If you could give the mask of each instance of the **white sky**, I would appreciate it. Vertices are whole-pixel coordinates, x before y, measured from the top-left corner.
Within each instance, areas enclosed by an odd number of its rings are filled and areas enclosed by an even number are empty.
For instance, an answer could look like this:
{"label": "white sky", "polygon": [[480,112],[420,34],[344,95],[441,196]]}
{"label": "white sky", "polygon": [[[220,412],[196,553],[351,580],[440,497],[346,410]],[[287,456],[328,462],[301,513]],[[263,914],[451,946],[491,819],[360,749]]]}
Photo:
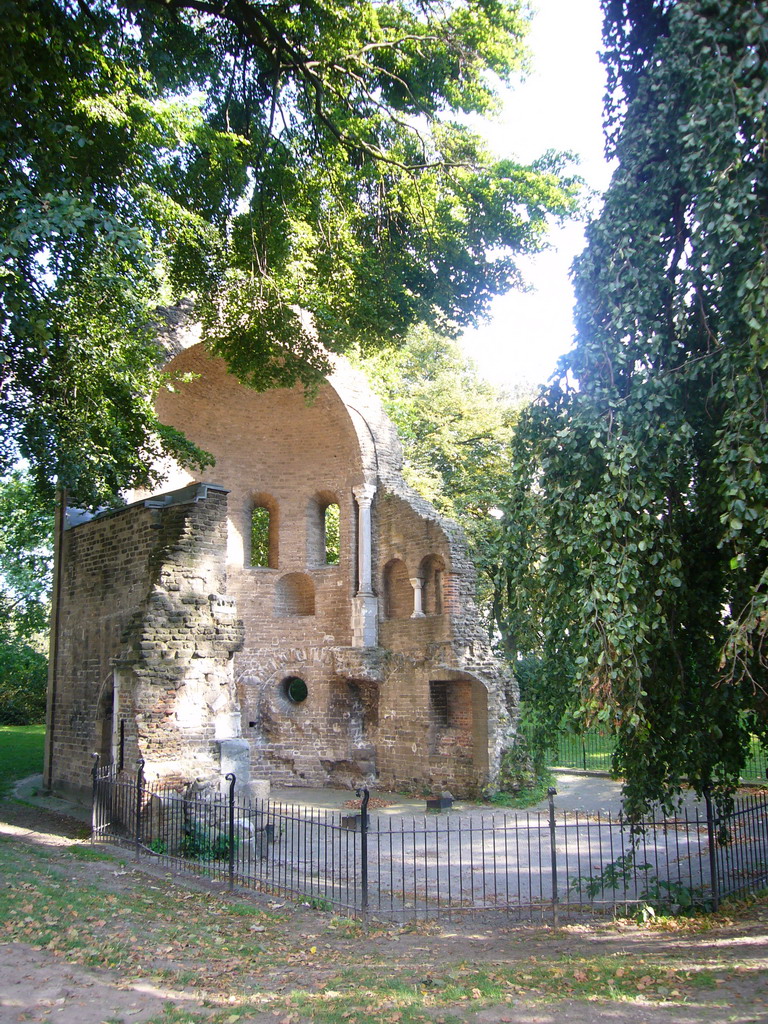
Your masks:
{"label": "white sky", "polygon": [[[581,158],[577,169],[591,188],[601,193],[607,186],[611,172],[603,157],[602,114],[604,75],[597,56],[601,40],[600,0],[533,0],[536,10],[529,39],[532,52],[532,69],[525,82],[506,95],[503,113],[498,123],[485,129],[498,156],[513,155],[527,163],[549,149],[573,151]],[[500,387],[526,382],[543,383],[554,370],[558,357],[570,347],[573,334],[572,315],[573,295],[569,277],[570,263],[583,246],[583,226],[575,222],[552,232],[551,250],[521,262],[521,269],[535,290],[524,294],[513,292],[494,300],[492,321],[464,335],[463,344],[483,375]]]}

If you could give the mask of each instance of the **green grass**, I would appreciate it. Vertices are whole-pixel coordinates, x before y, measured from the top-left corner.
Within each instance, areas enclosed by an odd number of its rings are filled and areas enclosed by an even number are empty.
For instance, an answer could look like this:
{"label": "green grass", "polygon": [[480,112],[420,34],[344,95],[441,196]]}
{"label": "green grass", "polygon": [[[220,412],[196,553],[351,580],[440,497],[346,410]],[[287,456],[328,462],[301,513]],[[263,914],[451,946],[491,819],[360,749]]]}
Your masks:
{"label": "green grass", "polygon": [[[112,971],[114,979],[144,979],[184,996],[169,995],[167,1005],[150,1017],[153,1024],[235,1024],[266,1015],[291,1024],[348,1024],[371,1019],[381,1024],[458,1024],[487,1008],[506,1008],[523,999],[546,1005],[565,999],[686,1003],[701,989],[715,989],[719,979],[739,980],[743,963],[706,948],[698,955],[690,942],[652,952],[611,950],[574,936],[570,956],[558,945],[528,954],[525,935],[509,939],[510,958],[498,952],[489,960],[467,959],[467,944],[441,931],[419,933],[419,944],[399,952],[391,944],[410,930],[381,925],[370,928],[349,919],[297,917],[293,908],[277,912],[221,892],[189,890],[172,882],[127,871],[119,889],[114,886],[114,871],[75,872],[82,848],[42,847],[0,837],[0,937],[54,953],[67,963]],[[689,918],[682,927],[692,936],[701,925]],[[720,917],[720,928],[732,922]]]}
{"label": "green grass", "polygon": [[581,736],[565,731],[559,733],[557,737],[557,747],[553,749],[550,767],[565,767],[586,770],[610,771],[611,759],[615,744],[614,737],[603,735],[593,729]]}
{"label": "green grass", "polygon": [[516,793],[501,791],[493,795],[490,799],[490,803],[496,806],[513,809],[522,809],[536,805],[547,798],[549,787],[554,785],[554,777],[550,771],[545,769],[536,778],[531,786],[527,787]]}
{"label": "green grass", "polygon": [[751,736],[750,751],[742,776],[745,780],[752,781],[765,781],[768,774],[768,758],[765,750],[760,743],[757,737]]}
{"label": "green grass", "polygon": [[[590,730],[581,735],[577,735],[564,728],[554,739],[553,745],[547,752],[547,763],[550,768],[566,768],[597,771],[610,771],[615,739],[611,736],[602,734],[596,730]],[[768,757],[756,736],[751,738],[750,751],[742,775],[745,781],[765,781],[768,774]]]}
{"label": "green grass", "polygon": [[45,725],[36,725],[32,726],[0,726],[0,798],[7,795],[16,781],[42,772],[45,732]]}

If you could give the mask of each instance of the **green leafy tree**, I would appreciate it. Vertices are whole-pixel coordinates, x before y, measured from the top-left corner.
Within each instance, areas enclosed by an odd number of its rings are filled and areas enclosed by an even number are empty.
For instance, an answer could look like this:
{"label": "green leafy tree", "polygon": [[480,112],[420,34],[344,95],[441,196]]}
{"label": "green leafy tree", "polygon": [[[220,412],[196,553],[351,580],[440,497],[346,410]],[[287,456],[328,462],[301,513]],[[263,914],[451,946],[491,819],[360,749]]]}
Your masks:
{"label": "green leafy tree", "polygon": [[0,480],[0,724],[29,724],[44,721],[47,675],[46,652],[52,565],[52,506],[40,497],[27,474],[18,469]]}
{"label": "green leafy tree", "polygon": [[524,59],[525,5],[519,0],[419,0],[292,3],[246,0],[0,0],[0,343],[0,466],[26,456],[41,492],[58,480],[78,503],[95,505],[124,487],[148,484],[163,451],[191,465],[207,459],[178,433],[157,423],[153,397],[165,383],[154,341],[153,311],[159,304],[191,295],[208,344],[244,382],[257,388],[313,382],[326,368],[327,351],[392,343],[420,320],[457,330],[481,317],[493,295],[519,283],[516,256],[540,248],[549,220],[572,210],[575,186],[551,154],[532,166],[491,158],[460,118],[495,107],[494,82],[510,80]]}
{"label": "green leafy tree", "polygon": [[727,796],[736,785],[750,729],[766,734],[766,631],[768,627],[768,415],[765,397],[768,380],[768,12],[763,5],[730,0],[604,0],[606,58],[611,94],[607,108],[609,151],[619,162],[600,217],[589,227],[587,248],[575,265],[577,344],[546,391],[523,416],[515,445],[515,471],[503,527],[510,598],[508,625],[518,651],[540,653],[550,689],[548,707],[553,722],[567,706],[583,721],[600,720],[616,732],[615,769],[625,775],[629,810],[636,815],[655,798],[669,803],[686,775],[700,792],[708,787]]}
{"label": "green leafy tree", "polygon": [[53,511],[52,503],[40,497],[27,473],[19,468],[0,480],[0,635],[10,636],[39,645],[43,643],[48,624],[52,575],[53,548],[52,543]]}
{"label": "green leafy tree", "polygon": [[34,725],[43,723],[45,719],[47,687],[47,658],[42,652],[17,638],[0,636],[0,725]]}
{"label": "green leafy tree", "polygon": [[487,617],[491,637],[497,637],[496,620],[503,603],[500,591],[505,582],[499,572],[496,518],[500,498],[499,484],[509,473],[509,447],[515,423],[526,395],[508,396],[484,380],[456,342],[422,325],[410,332],[402,349],[382,352],[363,360],[361,365],[398,430],[404,451],[404,476],[411,485],[434,504],[440,513],[458,521],[464,529],[478,570],[478,597]]}

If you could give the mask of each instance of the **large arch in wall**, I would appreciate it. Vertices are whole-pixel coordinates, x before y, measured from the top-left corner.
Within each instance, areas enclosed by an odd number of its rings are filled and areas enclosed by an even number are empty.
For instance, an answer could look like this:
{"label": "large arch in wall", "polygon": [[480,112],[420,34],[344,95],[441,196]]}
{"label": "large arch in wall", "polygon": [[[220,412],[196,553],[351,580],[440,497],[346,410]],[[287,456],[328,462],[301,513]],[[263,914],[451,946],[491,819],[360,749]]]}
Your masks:
{"label": "large arch in wall", "polygon": [[429,741],[430,756],[434,758],[447,754],[459,741],[471,751],[471,760],[480,774],[487,774],[490,766],[490,740],[488,724],[488,689],[484,682],[475,674],[445,667],[438,670],[430,681],[429,708]]}
{"label": "large arch in wall", "polygon": [[[359,462],[359,478],[356,483],[375,484],[378,479],[398,480],[403,464],[402,448],[394,426],[387,416],[379,399],[372,392],[365,377],[341,358],[331,357],[333,369],[321,387],[322,391],[332,391],[343,408],[350,430],[356,439],[356,446]],[[164,311],[164,323],[159,333],[160,344],[168,356],[166,370],[180,370],[191,361],[187,353],[193,352],[191,359],[195,366],[198,373],[205,363],[223,362],[209,355],[201,341],[201,327],[192,319],[187,303]],[[185,393],[203,399],[211,397],[213,389],[201,375],[195,383],[180,386],[173,395],[167,391],[158,398],[158,413],[164,422],[176,403],[174,396]],[[168,466],[173,476],[162,489],[169,490],[192,481],[191,475],[175,466]],[[232,377],[237,387],[251,396],[273,392],[258,393],[243,387]],[[223,416],[226,410],[219,406],[216,413]],[[302,389],[273,389],[277,391]]]}
{"label": "large arch in wall", "polygon": [[[469,563],[460,529],[456,524],[439,516],[431,505],[408,486],[402,478],[403,455],[400,440],[380,401],[372,392],[365,377],[342,358],[332,357],[333,370],[320,387],[320,398],[335,409],[343,423],[343,433],[348,452],[353,453],[355,466],[353,486],[372,485],[376,488],[376,502],[387,492],[400,496],[419,518],[426,522],[438,521],[446,538],[454,576],[457,566]],[[165,325],[159,333],[160,343],[169,356],[167,370],[188,370],[198,374],[198,379],[179,386],[175,393],[163,392],[158,399],[158,412],[161,419],[174,425],[180,400],[200,401],[208,407],[205,417],[187,418],[181,429],[208,450],[217,451],[197,439],[198,418],[204,435],[209,433],[211,422],[227,419],[234,408],[240,411],[244,394],[255,411],[265,395],[292,395],[304,403],[301,388],[281,389],[259,393],[243,387],[232,375],[227,374],[223,361],[210,356],[201,342],[201,331],[190,315],[190,306],[183,304],[164,312]],[[247,553],[244,525],[236,526],[238,518],[244,522],[250,511],[240,491],[240,476],[228,473],[223,458],[219,457],[216,466],[206,472],[206,477],[230,489],[229,505],[233,518],[229,541],[231,565],[244,564]],[[171,464],[163,491],[193,482],[193,475]],[[225,402],[217,398],[218,385],[209,372],[214,363],[219,367],[215,374],[226,374],[232,386]],[[455,597],[460,605],[474,600],[474,580],[468,578]],[[348,499],[352,516],[357,514],[348,495],[338,494],[342,502]],[[318,481],[315,490],[340,490]],[[231,446],[227,438],[223,447],[225,458],[229,459]],[[136,493],[127,500],[148,497],[146,493]],[[348,531],[348,540],[354,544],[355,529]],[[257,486],[268,490],[267,483]]]}
{"label": "large arch in wall", "polygon": [[[270,515],[280,527],[301,515],[306,519],[302,538],[273,538],[272,549],[280,549],[279,568],[301,570],[327,563],[317,555],[316,526],[308,521],[322,508],[338,501],[345,526],[347,557],[354,557],[355,509],[351,489],[364,483],[374,483],[381,463],[401,462],[399,442],[378,401],[356,380],[354,371],[343,366],[320,386],[316,398],[308,400],[301,387],[257,392],[242,386],[219,358],[210,356],[193,332],[188,333],[189,347],[177,346],[165,369],[192,378],[157,397],[159,419],[183,431],[190,439],[215,456],[215,465],[205,471],[205,479],[214,480],[229,491],[228,565],[235,567],[250,566],[250,532],[254,504],[261,504],[260,495],[269,494]],[[168,464],[162,492],[180,487],[199,479],[185,468]],[[131,497],[148,497],[143,493]]]}

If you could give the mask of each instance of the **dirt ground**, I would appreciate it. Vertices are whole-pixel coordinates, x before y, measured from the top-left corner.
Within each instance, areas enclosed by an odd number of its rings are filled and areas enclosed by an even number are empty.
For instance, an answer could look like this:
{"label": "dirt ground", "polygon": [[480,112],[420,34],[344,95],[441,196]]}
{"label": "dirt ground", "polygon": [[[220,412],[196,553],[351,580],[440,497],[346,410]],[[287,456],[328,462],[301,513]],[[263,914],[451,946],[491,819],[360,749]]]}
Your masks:
{"label": "dirt ground", "polygon": [[[414,927],[342,928],[329,912],[254,896],[218,892],[220,901],[259,900],[274,916],[274,938],[269,957],[218,969],[185,951],[182,972],[89,968],[65,951],[7,936],[0,919],[0,1023],[53,1022],[60,1024],[139,1024],[208,1020],[229,1024],[300,1024],[322,1018],[276,1007],[275,998],[300,990],[321,999],[349,966],[370,968],[371,976],[395,972],[427,992],[449,973],[471,977],[471,972],[511,972],[517,981],[500,1002],[475,1006],[466,996],[453,1005],[425,1003],[421,1012],[436,1022],[467,1021],[482,1024],[707,1024],[768,1022],[768,900],[734,908],[705,923],[644,927],[625,921],[558,928],[506,925],[503,919]],[[84,839],[83,823],[11,801],[0,803],[0,842],[14,845],[23,860],[25,849],[44,849],[62,885],[87,885],[136,903],[149,891],[172,896],[179,904],[212,887],[136,866],[128,859],[79,860],[67,854]],[[642,964],[632,994],[621,994],[598,985],[579,995],[568,994],[574,980],[587,983],[592,964]],[[351,1021],[400,1019],[387,1003],[341,1016]],[[179,952],[171,945],[154,950],[157,965],[180,965]],[[666,987],[657,982],[662,966],[674,979]],[[203,988],[195,977],[206,971],[209,976]],[[264,993],[265,1011],[259,1011],[257,993]],[[0,878],[0,886],[8,889],[17,883]],[[648,970],[646,994],[642,969]],[[11,898],[25,900],[21,890]]]}

